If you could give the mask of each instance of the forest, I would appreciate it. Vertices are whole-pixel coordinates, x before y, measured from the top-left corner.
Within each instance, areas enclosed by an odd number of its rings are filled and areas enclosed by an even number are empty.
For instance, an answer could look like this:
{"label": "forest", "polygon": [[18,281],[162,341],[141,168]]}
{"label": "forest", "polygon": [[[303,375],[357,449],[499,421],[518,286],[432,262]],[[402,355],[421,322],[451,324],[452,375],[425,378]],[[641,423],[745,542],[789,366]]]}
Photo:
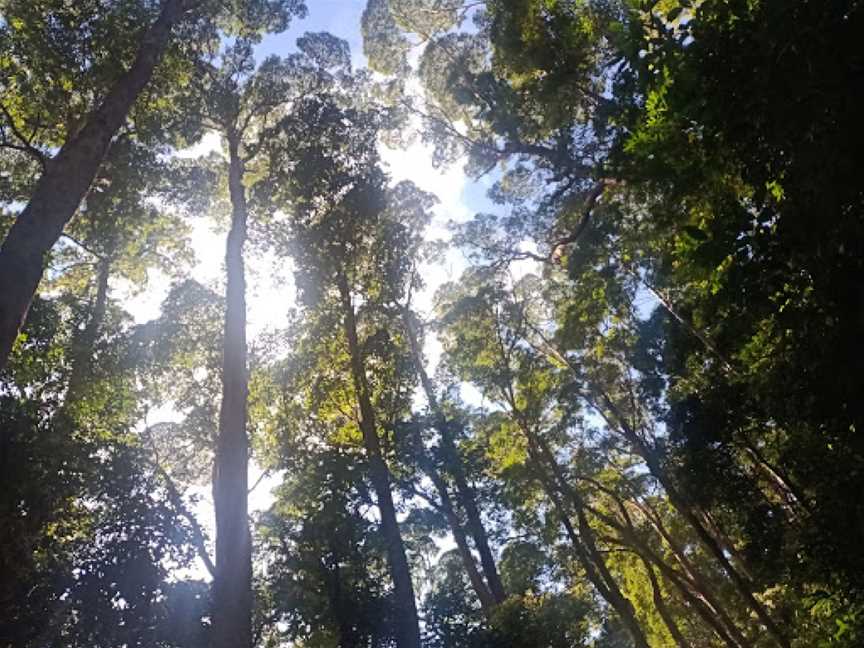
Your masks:
{"label": "forest", "polygon": [[860,0],[0,0],[0,648],[856,648],[864,645],[864,249],[864,3]]}

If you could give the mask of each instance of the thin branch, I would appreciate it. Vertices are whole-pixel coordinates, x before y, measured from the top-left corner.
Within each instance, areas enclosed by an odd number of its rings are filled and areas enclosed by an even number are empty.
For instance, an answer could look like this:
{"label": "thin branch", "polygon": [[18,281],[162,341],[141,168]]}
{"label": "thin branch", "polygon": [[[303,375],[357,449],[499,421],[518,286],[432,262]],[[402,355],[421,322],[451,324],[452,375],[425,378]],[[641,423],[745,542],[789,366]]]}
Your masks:
{"label": "thin branch", "polygon": [[105,256],[96,252],[86,245],[81,241],[75,237],[69,234],[64,232],[60,237],[67,239],[75,245],[94,257],[99,260],[103,260]]}
{"label": "thin branch", "polygon": [[614,180],[606,179],[600,179],[591,189],[583,202],[582,211],[582,218],[574,231],[567,235],[552,242],[551,247],[553,256],[559,248],[576,242],[583,234],[587,228],[594,208],[607,187],[614,183]]}
{"label": "thin branch", "polygon": [[263,480],[271,474],[271,469],[265,469],[257,479],[253,485],[247,490],[247,495],[252,493],[261,483]]}
{"label": "thin branch", "polygon": [[187,521],[191,527],[193,538],[192,538],[198,554],[211,576],[215,579],[216,569],[206,545],[205,535],[196,517],[188,509],[179,490],[170,475],[161,464],[152,431],[152,426],[148,426],[145,431],[150,443],[153,458],[146,461],[157,471],[165,483],[171,502],[178,511]]}
{"label": "thin branch", "polygon": [[[47,159],[44,153],[32,145],[32,139],[28,139],[17,127],[14,119],[4,104],[0,103],[0,110],[5,115],[9,128],[15,136],[21,143],[21,145],[15,145],[4,138],[3,146],[24,152],[40,163],[43,173],[47,167]],[[34,129],[34,137],[39,129]]]}

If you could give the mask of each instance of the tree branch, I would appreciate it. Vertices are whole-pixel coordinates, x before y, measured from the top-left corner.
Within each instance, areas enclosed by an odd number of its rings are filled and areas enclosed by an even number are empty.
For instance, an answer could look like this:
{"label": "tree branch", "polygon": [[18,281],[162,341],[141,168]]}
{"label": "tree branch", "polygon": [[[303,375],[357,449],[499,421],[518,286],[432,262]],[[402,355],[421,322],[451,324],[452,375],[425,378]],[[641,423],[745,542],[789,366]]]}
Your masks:
{"label": "tree branch", "polygon": [[[0,110],[6,118],[9,128],[15,136],[21,143],[20,145],[14,144],[7,139],[4,132],[2,146],[24,152],[37,161],[41,166],[44,173],[47,167],[47,159],[44,153],[32,145],[32,138],[26,138],[17,127],[13,118],[4,104],[0,103]],[[38,130],[34,130],[34,137]]]}

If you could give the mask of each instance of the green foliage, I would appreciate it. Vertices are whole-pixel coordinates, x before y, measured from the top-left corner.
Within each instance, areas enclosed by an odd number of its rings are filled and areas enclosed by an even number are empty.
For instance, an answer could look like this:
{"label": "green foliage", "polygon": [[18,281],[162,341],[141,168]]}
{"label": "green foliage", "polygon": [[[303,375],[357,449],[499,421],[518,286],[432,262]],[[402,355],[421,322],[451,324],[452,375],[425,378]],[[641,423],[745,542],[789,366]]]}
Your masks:
{"label": "green foliage", "polygon": [[291,447],[297,459],[291,463],[290,478],[280,487],[275,505],[264,515],[259,528],[263,552],[268,558],[266,585],[273,609],[266,612],[281,622],[267,641],[285,640],[302,641],[305,646],[385,646],[392,640],[391,592],[385,587],[386,575],[385,551],[374,525],[363,513],[368,504],[368,494],[362,486],[362,477],[358,475],[356,451],[342,448],[314,449],[298,438]]}
{"label": "green foliage", "polygon": [[[166,598],[168,571],[190,563],[189,530],[128,430],[130,400],[119,393],[124,379],[121,366],[112,364],[110,354],[102,355],[99,370],[85,392],[79,392],[74,403],[62,401],[66,378],[77,369],[62,352],[63,341],[69,334],[58,302],[40,301],[34,304],[25,342],[4,375],[5,390],[0,403],[2,415],[2,514],[4,522],[0,544],[5,578],[0,597],[2,642],[29,647],[57,641],[70,646],[107,646],[154,641],[160,622],[174,612],[175,598]],[[109,383],[111,398],[108,408],[100,402]],[[104,371],[116,372],[106,385]],[[203,629],[202,612],[196,620]],[[175,645],[173,636],[166,645]]]}
{"label": "green foliage", "polygon": [[[191,219],[203,216],[224,224],[230,209],[225,155],[180,160],[174,150],[218,131],[248,198],[250,254],[293,265],[297,297],[288,328],[255,343],[250,364],[249,407],[253,459],[279,483],[271,507],[254,518],[256,646],[393,647],[406,603],[396,596],[393,543],[404,544],[423,621],[423,645],[434,648],[671,646],[854,647],[862,641],[862,405],[862,107],[862,3],[758,0],[368,0],[360,27],[370,70],[353,70],[347,42],[326,33],[305,33],[288,56],[255,60],[257,43],[307,12],[301,0],[205,0],[188,4],[152,80],[121,127],[83,204],[49,257],[46,279],[0,382],[0,646],[209,646],[210,586],[181,576],[210,546],[184,488],[209,484],[222,387],[224,299],[192,278]],[[163,3],[152,0],[0,0],[0,230],[5,232],[58,149],[75,135],[130,64]],[[440,166],[463,162],[470,177],[490,176],[486,211],[451,228],[450,245],[463,253],[468,266],[459,278],[436,288],[433,321],[422,323],[412,302],[427,288],[428,227],[438,200],[410,181],[394,183],[383,168],[381,147],[419,140]],[[118,299],[118,284],[152,292],[164,276],[172,282],[156,319],[137,325]],[[435,374],[427,377],[423,356],[438,342],[442,350]],[[384,525],[382,495],[395,499]]]}

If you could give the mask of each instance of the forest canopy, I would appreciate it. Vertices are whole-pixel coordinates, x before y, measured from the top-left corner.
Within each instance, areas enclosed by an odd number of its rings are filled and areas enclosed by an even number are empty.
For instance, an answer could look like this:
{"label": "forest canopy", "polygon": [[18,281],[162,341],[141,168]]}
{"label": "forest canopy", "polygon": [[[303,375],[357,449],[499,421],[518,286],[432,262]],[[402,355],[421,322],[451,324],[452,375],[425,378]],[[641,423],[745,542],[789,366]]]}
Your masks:
{"label": "forest canopy", "polygon": [[846,0],[0,0],[0,648],[857,648],[864,640],[864,237],[864,2]]}

